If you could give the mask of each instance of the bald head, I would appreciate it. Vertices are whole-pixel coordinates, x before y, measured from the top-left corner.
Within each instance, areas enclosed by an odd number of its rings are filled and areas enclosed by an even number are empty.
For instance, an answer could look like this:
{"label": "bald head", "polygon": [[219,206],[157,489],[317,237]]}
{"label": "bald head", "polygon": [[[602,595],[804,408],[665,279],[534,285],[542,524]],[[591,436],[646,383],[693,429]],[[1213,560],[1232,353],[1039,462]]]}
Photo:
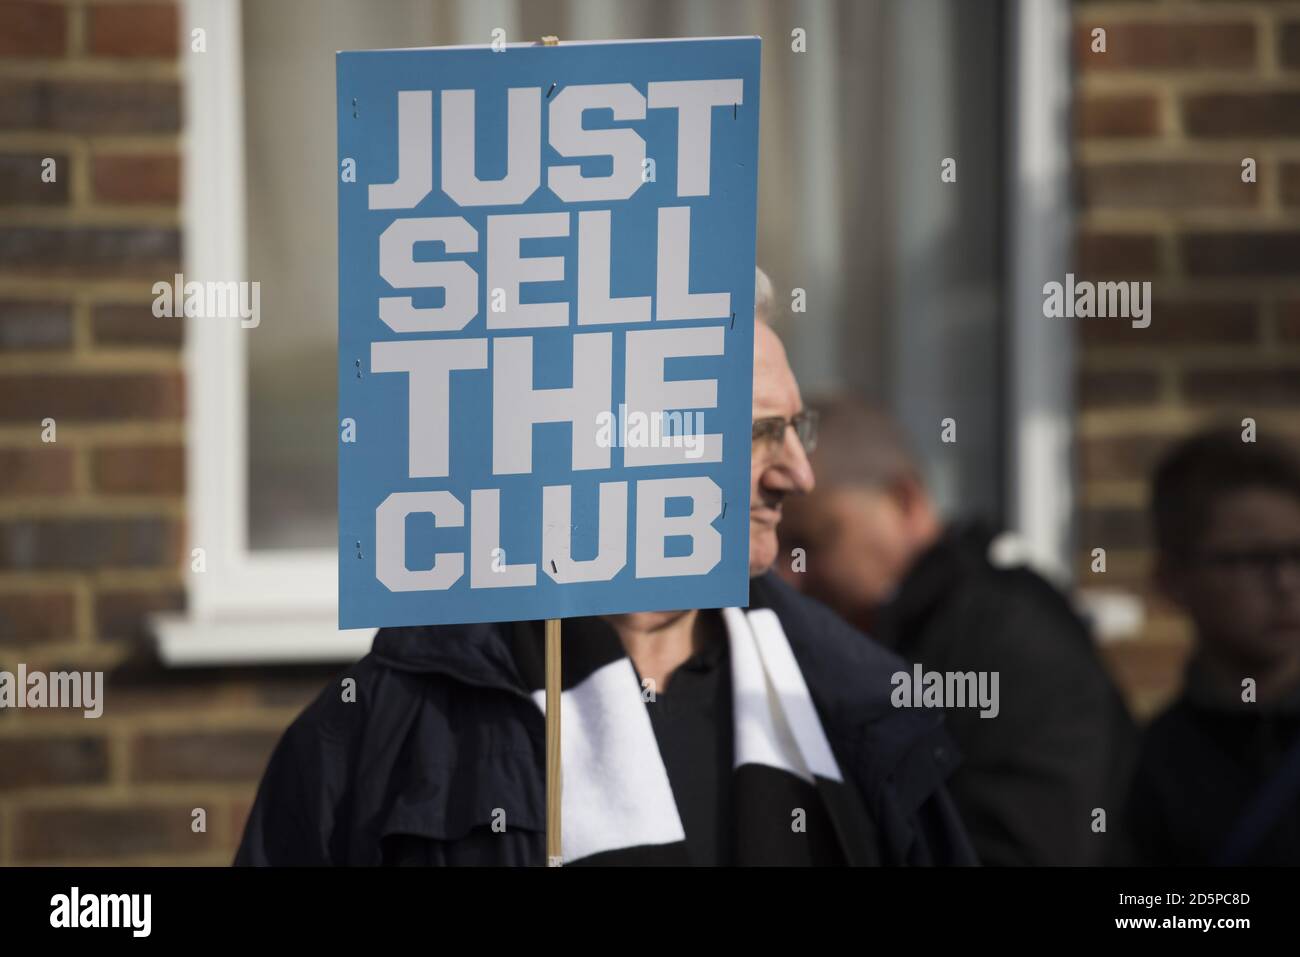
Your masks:
{"label": "bald head", "polygon": [[861,627],[869,627],[873,613],[895,590],[915,560],[941,533],[941,520],[925,487],[919,465],[901,429],[885,411],[847,396],[816,403],[820,416],[818,445],[812,461],[819,478],[818,492],[789,509],[782,536],[787,549],[803,549],[807,573],[799,576],[801,587]]}
{"label": "bald head", "polygon": [[883,409],[848,395],[839,395],[813,401],[812,406],[818,410],[820,441],[813,462],[824,487],[858,486],[873,489],[883,489],[905,481],[922,482],[922,471],[909,441],[893,417]]}

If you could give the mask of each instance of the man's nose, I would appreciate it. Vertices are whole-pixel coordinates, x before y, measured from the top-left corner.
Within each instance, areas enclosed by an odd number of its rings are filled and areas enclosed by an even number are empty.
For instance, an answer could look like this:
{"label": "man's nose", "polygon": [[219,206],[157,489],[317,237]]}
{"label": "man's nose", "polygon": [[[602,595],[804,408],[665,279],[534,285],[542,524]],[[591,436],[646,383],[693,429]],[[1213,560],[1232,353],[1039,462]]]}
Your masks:
{"label": "man's nose", "polygon": [[785,431],[781,445],[768,471],[777,473],[781,490],[791,492],[810,493],[815,485],[815,477],[810,462],[794,428],[788,427]]}

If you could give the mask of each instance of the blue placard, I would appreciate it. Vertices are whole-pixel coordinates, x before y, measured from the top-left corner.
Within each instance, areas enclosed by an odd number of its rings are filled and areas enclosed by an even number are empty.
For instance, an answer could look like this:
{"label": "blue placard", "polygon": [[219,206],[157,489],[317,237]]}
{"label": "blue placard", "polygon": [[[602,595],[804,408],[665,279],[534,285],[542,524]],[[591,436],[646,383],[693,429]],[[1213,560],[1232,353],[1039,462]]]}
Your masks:
{"label": "blue placard", "polygon": [[339,154],[339,579],[341,628],[550,618],[747,604],[749,497],[760,45],[757,37],[346,52],[337,57]]}

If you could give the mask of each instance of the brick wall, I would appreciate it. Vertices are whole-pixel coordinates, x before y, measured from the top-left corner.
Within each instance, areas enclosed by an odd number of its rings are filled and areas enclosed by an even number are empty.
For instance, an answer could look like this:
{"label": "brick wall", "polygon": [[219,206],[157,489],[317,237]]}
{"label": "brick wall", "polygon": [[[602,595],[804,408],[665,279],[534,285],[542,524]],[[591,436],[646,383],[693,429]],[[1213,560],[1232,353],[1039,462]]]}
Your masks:
{"label": "brick wall", "polygon": [[[1171,440],[1206,422],[1254,417],[1260,430],[1300,438],[1300,98],[1300,2],[1081,2],[1074,5],[1076,86],[1076,184],[1079,213],[1077,271],[1095,279],[1150,279],[1155,301],[1151,327],[1137,330],[1122,322],[1079,319],[1081,354],[1079,370],[1080,576],[1084,583],[1129,587],[1147,596],[1149,624],[1140,641],[1111,649],[1112,659],[1139,712],[1148,713],[1176,690],[1189,636],[1185,621],[1150,589],[1145,478]],[[1107,548],[1107,575],[1089,573],[1089,552],[1096,547]],[[1257,162],[1257,183],[1242,183],[1242,161],[1249,156]],[[1092,52],[1092,29],[1106,29],[1106,53]]]}
{"label": "brick wall", "polygon": [[[184,390],[180,323],[151,315],[152,284],[180,270],[180,55],[176,8],[169,3],[0,1],[0,670],[106,670],[104,716],[89,721],[75,711],[0,710],[0,863],[228,863],[260,772],[280,731],[325,680],[320,671],[276,669],[166,672],[154,661],[142,624],[145,613],[184,605]],[[42,419],[55,420],[56,442],[42,442]],[[206,832],[191,829],[194,808],[207,812]],[[42,182],[43,160],[55,160],[55,181]]]}

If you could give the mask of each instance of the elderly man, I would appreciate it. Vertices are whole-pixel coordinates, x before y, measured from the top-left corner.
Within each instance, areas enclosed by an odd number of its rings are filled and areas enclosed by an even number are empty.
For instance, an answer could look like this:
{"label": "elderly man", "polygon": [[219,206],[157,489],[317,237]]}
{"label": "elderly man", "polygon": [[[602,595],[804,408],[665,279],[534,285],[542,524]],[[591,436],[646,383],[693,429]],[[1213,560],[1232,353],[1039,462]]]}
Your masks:
{"label": "elderly man", "polygon": [[[777,527],[786,498],[815,484],[806,454],[816,436],[778,337],[761,321],[756,324],[750,538],[750,608],[641,613],[565,620],[563,648],[563,853],[565,864],[972,864],[974,855],[942,785],[956,759],[937,716],[890,707],[891,677],[903,663],[767,572],[777,555]],[[385,629],[347,677],[355,681],[355,701],[330,687],[288,728],[267,769],[236,860],[237,864],[545,864],[543,635],[540,621]]]}

